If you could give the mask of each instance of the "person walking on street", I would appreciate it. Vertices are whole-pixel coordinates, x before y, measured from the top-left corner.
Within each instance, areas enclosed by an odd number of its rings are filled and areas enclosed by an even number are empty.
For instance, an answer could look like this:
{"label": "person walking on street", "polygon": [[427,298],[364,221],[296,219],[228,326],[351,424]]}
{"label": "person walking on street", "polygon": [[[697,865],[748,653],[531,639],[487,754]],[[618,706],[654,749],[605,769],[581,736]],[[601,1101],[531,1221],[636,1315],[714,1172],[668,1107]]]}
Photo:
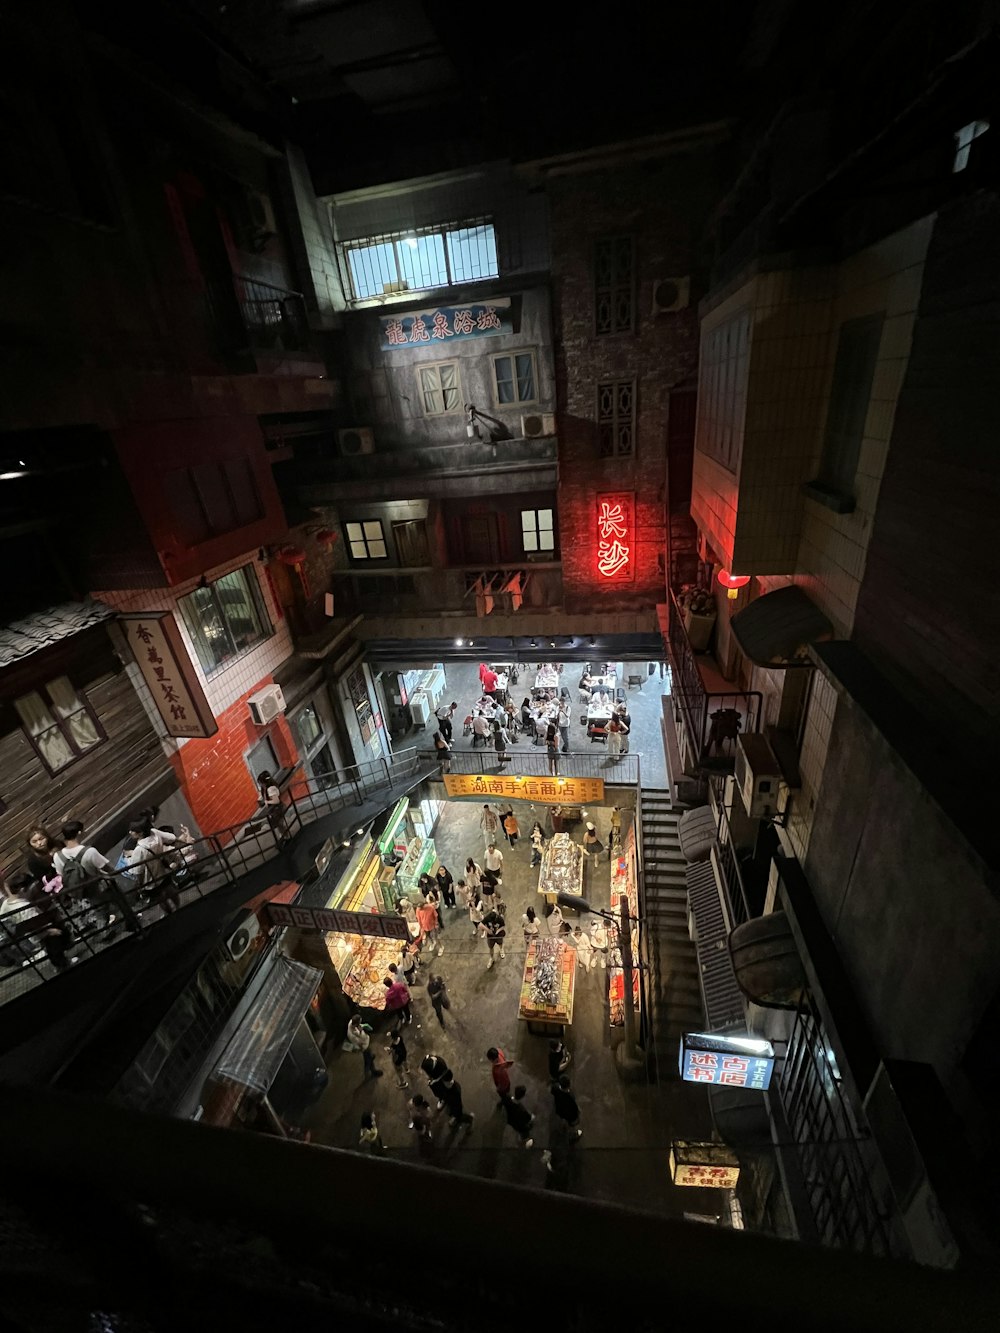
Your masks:
{"label": "person walking on street", "polygon": [[438,975],[432,975],[427,986],[428,995],[440,1025],[444,1030],[445,1026],[443,1011],[450,1008],[450,1000],[448,996],[446,984],[442,977]]}
{"label": "person walking on street", "polygon": [[423,877],[427,881],[421,885],[421,892],[424,900],[433,904],[438,914],[438,929],[442,934],[445,929],[442,912],[442,901],[441,894],[438,888],[436,879],[429,876]]}
{"label": "person walking on street", "polygon": [[437,908],[432,901],[426,898],[416,910],[417,919],[424,939],[432,948],[436,947],[438,955],[442,954],[444,946],[438,944],[439,920]]}
{"label": "person walking on street", "polygon": [[602,919],[598,918],[592,924],[590,932],[591,943],[594,954],[595,967],[599,960],[601,969],[607,968],[608,942],[608,936],[606,927]]}
{"label": "person walking on street", "polygon": [[484,860],[485,870],[490,872],[495,876],[498,881],[501,880],[503,868],[503,854],[496,846],[495,842],[491,842],[488,846]]}
{"label": "person walking on street", "polygon": [[450,745],[453,737],[453,717],[458,707],[457,702],[453,702],[449,705],[440,705],[436,711],[436,717],[439,723],[440,736]]}
{"label": "person walking on street", "polygon": [[499,955],[501,959],[505,958],[504,943],[506,931],[504,917],[492,913],[486,920],[486,941],[489,951],[489,960],[486,969],[492,969],[495,959],[495,950],[499,947]]}
{"label": "person walking on street", "polygon": [[533,939],[537,939],[539,932],[539,927],[535,911],[533,907],[529,906],[526,910],[522,917],[522,926],[524,934],[524,941],[526,946],[530,944]]}
{"label": "person walking on street", "polygon": [[483,806],[483,813],[480,817],[480,827],[484,837],[487,849],[494,843],[499,824],[498,814],[487,804]]}
{"label": "person walking on street", "polygon": [[562,751],[566,754],[569,750],[569,741],[571,718],[570,704],[568,698],[560,698],[557,722],[562,742]]}
{"label": "person walking on street", "polygon": [[535,867],[541,864],[544,849],[545,835],[540,823],[536,821],[533,826],[530,834],[531,848],[531,867]]}
{"label": "person walking on street", "polygon": [[386,1148],[381,1136],[374,1111],[362,1113],[360,1125],[359,1146],[362,1150],[366,1150],[373,1156],[386,1156]]}
{"label": "person walking on street", "polygon": [[423,1057],[420,1066],[428,1081],[430,1090],[436,1099],[439,1111],[444,1105],[443,1092],[445,1079],[452,1074],[447,1063],[443,1058],[433,1053],[429,1053]]}
{"label": "person walking on street", "polygon": [[382,1077],[383,1072],[376,1067],[373,1053],[371,1049],[371,1027],[363,1023],[360,1014],[355,1014],[351,1019],[347,1027],[346,1040],[355,1049],[362,1053],[364,1064],[364,1079]]}
{"label": "person walking on street", "polygon": [[453,1075],[449,1072],[442,1084],[442,1098],[448,1113],[450,1126],[454,1128],[465,1124],[471,1129],[474,1122],[474,1113],[465,1113],[463,1103],[461,1085],[455,1080]]}
{"label": "person walking on street", "polygon": [[511,848],[515,846],[519,838],[519,825],[512,808],[508,808],[503,820],[504,833]]}
{"label": "person walking on street", "polygon": [[615,763],[620,759],[623,749],[623,741],[628,732],[620,718],[616,715],[612,715],[606,726],[608,760]]}
{"label": "person walking on street", "polygon": [[588,822],[586,828],[582,842],[583,851],[588,855],[598,856],[603,849],[603,845],[600,840],[593,822]]}
{"label": "person walking on street", "polygon": [[510,1093],[511,1085],[509,1070],[515,1062],[507,1060],[503,1051],[499,1048],[492,1047],[487,1050],[486,1055],[491,1067],[491,1074],[496,1091],[501,1098],[505,1095]]}
{"label": "person walking on street", "polygon": [[546,911],[545,917],[548,930],[551,936],[555,937],[559,935],[561,928],[564,923],[562,911],[558,904],[551,905]]}
{"label": "person walking on street", "polygon": [[415,983],[418,963],[418,947],[414,941],[408,941],[402,945],[401,958],[397,969],[402,971],[404,982],[410,990]]}
{"label": "person walking on street", "polygon": [[407,1064],[408,1052],[400,1030],[396,1029],[390,1037],[390,1045],[385,1049],[390,1055],[397,1081],[397,1086],[401,1089],[408,1088],[408,1068]]}
{"label": "person walking on street", "polygon": [[410,993],[404,982],[391,976],[386,976],[383,981],[386,988],[385,1005],[386,1014],[399,1014],[397,1028],[413,1023]]}
{"label": "person walking on street", "polygon": [[501,1105],[506,1115],[507,1123],[518,1134],[525,1149],[530,1149],[533,1145],[533,1139],[531,1135],[531,1128],[535,1118],[523,1103],[526,1095],[526,1086],[520,1085],[514,1089],[513,1094],[501,1094],[500,1099]]}
{"label": "person walking on street", "polygon": [[498,757],[498,761],[501,766],[509,760],[506,752],[509,739],[505,728],[501,720],[494,718],[493,725],[493,740],[496,753]]}
{"label": "person walking on street", "polygon": [[465,881],[469,888],[478,894],[481,884],[482,868],[471,856],[467,860],[465,870]]}
{"label": "person walking on street", "polygon": [[407,1103],[410,1115],[409,1128],[415,1131],[418,1141],[429,1145],[433,1140],[433,1135],[431,1127],[431,1115],[430,1108],[425,1098],[419,1094],[415,1094]]}
{"label": "person walking on street", "polygon": [[571,1057],[564,1044],[560,1038],[551,1038],[549,1042],[548,1061],[548,1067],[550,1083],[555,1084],[568,1067]]}
{"label": "person walking on street", "polygon": [[572,941],[576,948],[579,965],[585,970],[589,970],[596,962],[590,938],[588,934],[582,930],[582,926],[576,925],[573,930]]}
{"label": "person walking on street", "polygon": [[435,876],[439,892],[444,905],[453,909],[456,905],[456,901],[453,876],[445,865],[441,864],[438,869]]}
{"label": "person walking on street", "polygon": [[567,1074],[562,1074],[557,1081],[553,1083],[551,1089],[556,1115],[565,1122],[570,1131],[574,1132],[577,1138],[582,1137],[582,1131],[579,1127],[580,1115],[579,1107],[571,1089],[570,1079]]}
{"label": "person walking on street", "polygon": [[476,897],[469,907],[469,917],[472,927],[472,937],[480,936],[485,938],[485,929],[483,925],[484,917],[484,908],[481,899]]}

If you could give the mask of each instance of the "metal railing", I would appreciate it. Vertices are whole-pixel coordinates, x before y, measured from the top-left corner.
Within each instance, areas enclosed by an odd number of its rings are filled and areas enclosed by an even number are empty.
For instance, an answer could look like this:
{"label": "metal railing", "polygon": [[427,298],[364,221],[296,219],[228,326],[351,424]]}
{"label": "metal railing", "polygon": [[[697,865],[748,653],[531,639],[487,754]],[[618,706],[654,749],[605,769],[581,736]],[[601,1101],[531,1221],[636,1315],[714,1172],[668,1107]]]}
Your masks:
{"label": "metal railing", "polygon": [[732,930],[757,914],[751,910],[749,899],[733,841],[728,815],[725,804],[725,776],[715,776],[709,780],[711,796],[716,818],[716,856]]}
{"label": "metal railing", "polygon": [[242,877],[273,859],[294,834],[323,816],[344,809],[361,807],[373,793],[434,774],[437,766],[413,746],[386,759],[373,759],[335,773],[296,779],[297,795],[279,807],[255,809],[241,822],[185,844],[178,842],[139,863],[108,874],[90,876],[70,889],[39,890],[28,900],[7,899],[0,920],[0,1005],[131,936],[139,935],[171,913],[224,887],[236,885]]}
{"label": "metal railing", "polygon": [[[723,753],[725,728],[719,727],[715,714],[731,709],[739,715],[739,726],[731,729],[726,737],[733,741],[734,752],[736,732],[747,734],[759,731],[764,697],[759,691],[737,690],[721,692],[707,691],[683,623],[683,613],[671,589],[668,644],[673,668],[672,695],[679,709],[700,769],[732,772],[735,753]],[[710,750],[714,746],[717,752],[713,757]]]}
{"label": "metal railing", "polygon": [[304,351],[309,345],[309,327],[302,295],[241,274],[233,274],[233,282],[244,325],[251,348]]}
{"label": "metal railing", "polygon": [[[492,777],[550,777],[556,787],[560,778],[598,778],[617,785],[638,785],[641,753],[630,752],[616,759],[606,753],[602,744],[599,752],[567,752],[550,759],[545,747],[532,745],[523,738],[520,744],[507,748],[503,761],[491,744],[482,748],[449,752],[449,771],[454,774],[481,774]],[[424,752],[428,759],[437,762],[436,751]],[[558,790],[552,790],[553,797],[558,796]]]}

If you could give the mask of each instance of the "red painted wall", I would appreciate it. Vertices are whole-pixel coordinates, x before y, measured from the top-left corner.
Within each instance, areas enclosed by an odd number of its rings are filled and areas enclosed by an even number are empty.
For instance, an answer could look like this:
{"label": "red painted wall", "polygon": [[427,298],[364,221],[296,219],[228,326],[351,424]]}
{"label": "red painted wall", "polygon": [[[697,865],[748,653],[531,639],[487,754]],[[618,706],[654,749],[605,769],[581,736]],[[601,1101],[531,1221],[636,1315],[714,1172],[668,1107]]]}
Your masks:
{"label": "red painted wall", "polygon": [[[220,730],[211,738],[188,741],[172,759],[173,766],[196,821],[203,834],[208,835],[244,822],[258,806],[258,790],[245,761],[247,753],[266,736],[270,739],[283,769],[299,764],[299,753],[286,719],[282,716],[265,728],[256,726],[250,719],[246,698],[272,681],[268,676],[216,717]],[[293,793],[303,784],[292,782]]]}

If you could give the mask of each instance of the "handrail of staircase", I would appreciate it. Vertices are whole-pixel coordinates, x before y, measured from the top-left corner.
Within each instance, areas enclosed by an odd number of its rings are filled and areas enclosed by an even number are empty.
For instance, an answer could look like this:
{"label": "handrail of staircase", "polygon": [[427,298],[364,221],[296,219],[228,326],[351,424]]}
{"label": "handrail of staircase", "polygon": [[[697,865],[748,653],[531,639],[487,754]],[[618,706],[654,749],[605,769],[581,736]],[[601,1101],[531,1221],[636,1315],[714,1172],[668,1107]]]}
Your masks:
{"label": "handrail of staircase", "polygon": [[273,859],[295,832],[332,810],[363,805],[367,795],[434,768],[414,745],[386,759],[367,761],[336,774],[319,774],[320,782],[335,777],[335,785],[309,789],[316,780],[293,777],[292,782],[306,787],[278,808],[257,807],[239,822],[185,843],[177,842],[139,866],[116,868],[116,872],[89,876],[69,892],[61,889],[5,911],[0,920],[0,1005],[69,968],[71,951],[75,963],[94,956],[123,938],[140,933],[181,906],[181,895],[205,897]]}

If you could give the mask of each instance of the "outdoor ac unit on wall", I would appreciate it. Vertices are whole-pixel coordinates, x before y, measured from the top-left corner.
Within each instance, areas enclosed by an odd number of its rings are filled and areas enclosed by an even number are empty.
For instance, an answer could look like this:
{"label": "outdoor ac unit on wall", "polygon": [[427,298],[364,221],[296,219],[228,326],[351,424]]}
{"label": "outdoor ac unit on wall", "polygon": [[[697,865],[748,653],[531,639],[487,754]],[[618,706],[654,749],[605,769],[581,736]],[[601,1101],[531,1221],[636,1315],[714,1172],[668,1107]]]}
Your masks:
{"label": "outdoor ac unit on wall", "polygon": [[375,451],[374,433],[370,427],[353,427],[342,429],[338,432],[338,440],[341,454],[347,456],[370,454]]}
{"label": "outdoor ac unit on wall", "polygon": [[764,736],[757,734],[737,736],[735,764],[735,781],[747,814],[751,818],[767,818],[778,813],[779,790],[782,779],[781,770],[770,744]]}
{"label": "outdoor ac unit on wall", "polygon": [[653,287],[651,315],[655,316],[667,313],[675,313],[687,308],[690,301],[690,277],[685,277],[654,279]]}
{"label": "outdoor ac unit on wall", "polygon": [[256,692],[248,698],[247,703],[251,718],[256,725],[263,726],[268,724],[285,711],[285,703],[281,687],[276,684],[271,684]]}
{"label": "outdoor ac unit on wall", "polygon": [[551,436],[556,433],[555,414],[530,414],[521,417],[521,423],[522,437],[527,439]]}
{"label": "outdoor ac unit on wall", "polygon": [[231,959],[236,960],[248,952],[253,942],[260,933],[260,922],[254,913],[248,912],[231,931],[225,942],[225,948]]}

